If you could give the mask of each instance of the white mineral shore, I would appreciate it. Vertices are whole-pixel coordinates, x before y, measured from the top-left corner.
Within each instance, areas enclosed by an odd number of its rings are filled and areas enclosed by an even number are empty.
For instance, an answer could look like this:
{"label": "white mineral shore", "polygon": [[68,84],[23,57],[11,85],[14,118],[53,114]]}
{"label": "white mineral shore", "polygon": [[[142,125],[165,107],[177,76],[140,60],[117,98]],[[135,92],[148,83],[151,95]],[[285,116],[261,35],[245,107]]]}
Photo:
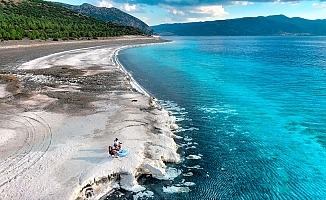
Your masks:
{"label": "white mineral shore", "polygon": [[[166,175],[165,162],[179,162],[179,156],[176,152],[177,146],[173,139],[175,135],[170,130],[177,129],[172,116],[158,105],[157,101],[145,94],[131,90],[121,92],[117,90],[104,93],[96,101],[92,102],[92,112],[79,112],[83,114],[71,115],[60,112],[51,112],[43,109],[48,105],[58,100],[40,93],[40,91],[34,91],[28,99],[17,100],[18,108],[10,104],[13,94],[6,90],[6,84],[0,84],[0,199],[97,199],[117,186],[127,190],[138,191],[144,189],[136,183],[136,177],[141,174],[151,174],[155,177],[161,178]],[[36,59],[21,65],[20,69],[51,68],[65,64],[73,68],[83,69],[87,71],[84,76],[98,73],[95,69],[87,70],[96,64],[100,71],[122,71],[115,58],[117,49],[121,49],[123,45],[117,46],[109,45],[105,47],[83,49],[60,53]],[[115,137],[122,141],[122,148],[127,149],[130,153],[127,157],[117,158],[108,155],[108,146],[113,144]],[[74,92],[78,93],[79,88],[74,85],[60,85],[57,88],[44,88],[44,90],[52,91],[56,90]],[[132,79],[127,73],[127,78],[122,78],[126,83],[126,87],[130,87]],[[42,81],[41,76],[33,78]]]}

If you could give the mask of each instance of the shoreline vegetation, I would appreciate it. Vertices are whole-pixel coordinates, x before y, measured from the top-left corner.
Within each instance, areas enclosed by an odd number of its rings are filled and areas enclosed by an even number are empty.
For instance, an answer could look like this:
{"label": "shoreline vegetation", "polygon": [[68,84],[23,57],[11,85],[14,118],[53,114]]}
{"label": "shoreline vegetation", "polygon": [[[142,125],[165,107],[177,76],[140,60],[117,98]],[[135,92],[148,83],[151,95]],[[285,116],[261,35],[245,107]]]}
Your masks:
{"label": "shoreline vegetation", "polygon": [[[132,37],[122,37],[103,40],[76,42],[47,42],[27,41],[0,43],[0,54],[1,60],[0,67],[0,157],[2,161],[0,168],[0,191],[3,199],[22,199],[26,198],[45,199],[97,199],[116,188],[137,192],[146,189],[136,183],[137,177],[143,174],[149,174],[154,177],[166,179],[165,162],[180,162],[180,157],[176,152],[177,148],[172,131],[178,128],[175,122],[175,118],[158,104],[156,99],[141,91],[140,87],[117,60],[118,51],[122,49],[137,46],[168,42],[158,38],[134,36]],[[108,155],[108,148],[116,137],[123,143],[122,147],[130,152],[129,156],[121,158],[115,158]]]}

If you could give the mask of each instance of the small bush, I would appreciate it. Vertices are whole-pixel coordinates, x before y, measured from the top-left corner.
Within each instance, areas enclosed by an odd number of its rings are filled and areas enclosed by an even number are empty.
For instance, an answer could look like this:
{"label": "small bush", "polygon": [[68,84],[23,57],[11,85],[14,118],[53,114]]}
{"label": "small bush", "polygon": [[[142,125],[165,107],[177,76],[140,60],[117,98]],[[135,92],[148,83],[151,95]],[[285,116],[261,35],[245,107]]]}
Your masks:
{"label": "small bush", "polygon": [[8,74],[0,74],[0,79],[3,79],[7,81],[13,81],[18,82],[19,80],[20,79],[16,76]]}

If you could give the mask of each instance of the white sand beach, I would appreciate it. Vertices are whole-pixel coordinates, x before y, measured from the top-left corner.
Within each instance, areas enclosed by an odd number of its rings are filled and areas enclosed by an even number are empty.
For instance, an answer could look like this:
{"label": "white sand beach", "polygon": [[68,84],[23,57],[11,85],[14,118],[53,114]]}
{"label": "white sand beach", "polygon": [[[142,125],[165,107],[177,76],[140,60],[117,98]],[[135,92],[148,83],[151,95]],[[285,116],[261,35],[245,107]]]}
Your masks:
{"label": "white sand beach", "polygon": [[[179,162],[179,156],[176,152],[177,146],[173,139],[175,135],[170,131],[176,128],[175,119],[139,86],[117,61],[116,56],[119,49],[131,47],[130,40],[138,40],[137,45],[154,43],[155,39],[145,38],[118,38],[119,44],[102,41],[94,46],[54,53],[23,63],[13,70],[6,69],[0,72],[0,199],[97,199],[113,189],[119,187],[133,191],[140,191],[144,189],[136,183],[136,177],[142,174],[151,174],[155,177],[162,178],[166,175],[165,162]],[[127,150],[131,153],[126,157],[114,158],[108,154],[108,146],[113,144],[115,137],[122,141],[122,148]],[[2,46],[2,49],[8,49],[23,48],[26,53],[30,50],[28,46],[14,46]]]}

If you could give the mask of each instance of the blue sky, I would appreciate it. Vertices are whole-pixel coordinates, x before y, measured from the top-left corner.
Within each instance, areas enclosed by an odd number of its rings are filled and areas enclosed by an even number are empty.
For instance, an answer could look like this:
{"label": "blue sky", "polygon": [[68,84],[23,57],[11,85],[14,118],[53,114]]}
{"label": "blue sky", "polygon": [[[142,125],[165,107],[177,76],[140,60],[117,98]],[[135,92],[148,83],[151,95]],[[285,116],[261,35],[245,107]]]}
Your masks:
{"label": "blue sky", "polygon": [[156,25],[164,23],[180,23],[198,21],[208,21],[248,17],[265,16],[283,14],[289,17],[300,17],[308,19],[326,19],[326,1],[316,1],[268,0],[239,1],[227,0],[52,0],[75,5],[79,5],[86,3],[101,7],[115,7],[136,17],[144,21],[149,25]]}

